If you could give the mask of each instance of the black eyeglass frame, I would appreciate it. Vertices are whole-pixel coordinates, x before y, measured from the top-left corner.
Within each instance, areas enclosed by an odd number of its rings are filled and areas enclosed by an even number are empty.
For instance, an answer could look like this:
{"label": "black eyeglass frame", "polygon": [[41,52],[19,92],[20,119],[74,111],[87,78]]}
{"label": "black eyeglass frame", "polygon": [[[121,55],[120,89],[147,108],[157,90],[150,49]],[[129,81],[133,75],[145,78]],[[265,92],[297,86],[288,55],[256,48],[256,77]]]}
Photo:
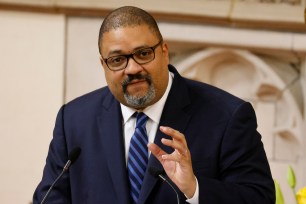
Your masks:
{"label": "black eyeglass frame", "polygon": [[[130,58],[131,58],[137,63],[140,65],[146,64],[154,60],[155,58],[155,50],[163,41],[164,40],[160,40],[157,44],[151,47],[142,48],[133,52],[134,53],[123,55],[118,55],[106,58],[106,59],[101,55],[102,60],[104,61],[108,68],[112,71],[119,71],[125,69],[127,66]],[[134,58],[134,54],[143,50],[145,50],[146,49],[150,49],[152,50],[154,55],[152,59],[149,61],[144,63],[140,63]],[[110,59],[115,57],[125,57],[127,59],[126,64],[123,68],[117,69],[113,69],[109,67],[107,61]]]}

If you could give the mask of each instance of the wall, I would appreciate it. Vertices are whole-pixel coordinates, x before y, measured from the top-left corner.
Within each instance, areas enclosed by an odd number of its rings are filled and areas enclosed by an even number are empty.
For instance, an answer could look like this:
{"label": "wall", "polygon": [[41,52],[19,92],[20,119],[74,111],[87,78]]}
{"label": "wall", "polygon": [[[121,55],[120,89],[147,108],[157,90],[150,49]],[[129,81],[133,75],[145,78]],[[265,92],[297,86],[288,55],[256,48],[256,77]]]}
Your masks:
{"label": "wall", "polygon": [[65,32],[65,18],[61,15],[51,15],[0,11],[0,93],[1,97],[0,104],[0,176],[1,183],[0,190],[0,203],[8,203],[17,204],[30,202],[33,192],[41,177],[44,164],[57,110],[63,102],[63,88]]}
{"label": "wall", "polygon": [[95,18],[90,18],[72,17],[74,18],[69,18],[67,26],[67,34],[68,38],[67,43],[67,56],[66,87],[65,102],[70,101],[76,97],[106,85],[106,82],[104,76],[104,72],[100,62],[98,47],[98,36],[100,25],[103,19]]}

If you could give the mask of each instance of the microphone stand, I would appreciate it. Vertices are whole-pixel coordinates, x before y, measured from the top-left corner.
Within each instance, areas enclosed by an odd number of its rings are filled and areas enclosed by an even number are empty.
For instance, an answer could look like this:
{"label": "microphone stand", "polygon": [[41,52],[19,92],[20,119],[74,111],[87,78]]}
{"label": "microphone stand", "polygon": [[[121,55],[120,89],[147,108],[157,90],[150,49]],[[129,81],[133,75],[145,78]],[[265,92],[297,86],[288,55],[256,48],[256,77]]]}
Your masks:
{"label": "microphone stand", "polygon": [[[66,171],[66,170],[69,168],[64,168],[62,172],[61,173],[52,184],[48,190],[40,204],[42,204],[46,203],[47,198],[52,190],[54,186],[57,182],[62,176]],[[65,167],[67,166],[67,165],[66,163]]]}
{"label": "microphone stand", "polygon": [[160,178],[170,186],[176,194],[177,199],[177,203],[180,204],[180,201],[178,193],[172,184],[161,174],[158,175],[159,177]]}
{"label": "microphone stand", "polygon": [[42,204],[46,203],[47,198],[52,190],[54,186],[57,182],[62,176],[77,159],[79,156],[81,152],[81,148],[79,147],[75,147],[70,153],[68,156],[68,160],[63,168],[62,172],[60,174],[55,180],[52,184],[43,198],[43,199],[40,204]]}
{"label": "microphone stand", "polygon": [[169,182],[167,178],[163,176],[163,171],[158,169],[155,167],[151,166],[149,169],[149,173],[153,176],[157,178],[158,177],[167,183],[173,190],[176,194],[177,199],[177,203],[180,204],[180,202],[179,195],[177,191],[171,183],[172,182]]}

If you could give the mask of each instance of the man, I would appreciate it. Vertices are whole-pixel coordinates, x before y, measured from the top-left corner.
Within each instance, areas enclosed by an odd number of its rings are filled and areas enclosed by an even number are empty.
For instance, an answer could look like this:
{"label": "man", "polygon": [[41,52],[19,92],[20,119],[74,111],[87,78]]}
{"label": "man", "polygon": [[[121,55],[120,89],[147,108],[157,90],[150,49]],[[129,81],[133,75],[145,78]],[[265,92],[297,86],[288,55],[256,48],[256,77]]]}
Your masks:
{"label": "man", "polygon": [[168,49],[152,16],[139,8],[131,7],[122,7],[111,12],[102,23],[99,36],[99,49],[108,87],[100,89],[76,99],[61,108],[58,115],[42,180],[34,194],[34,203],[39,203],[52,183],[61,172],[71,150],[78,145],[82,150],[80,157],[58,182],[48,198],[49,203],[87,203],[91,204],[104,203],[141,203],[168,204],[177,203],[177,196],[171,187],[149,173],[150,166],[164,171],[163,175],[167,177],[177,191],[180,203],[196,203],[215,204],[234,203],[275,204],[274,185],[265,153],[257,127],[255,114],[250,104],[212,86],[183,78],[169,62]]}

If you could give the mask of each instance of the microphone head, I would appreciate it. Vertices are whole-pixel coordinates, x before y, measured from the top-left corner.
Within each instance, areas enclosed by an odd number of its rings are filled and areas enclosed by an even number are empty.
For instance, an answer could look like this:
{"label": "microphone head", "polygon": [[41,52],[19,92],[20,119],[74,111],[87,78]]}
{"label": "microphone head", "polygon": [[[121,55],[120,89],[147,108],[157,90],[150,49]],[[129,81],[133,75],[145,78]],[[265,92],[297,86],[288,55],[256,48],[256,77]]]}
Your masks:
{"label": "microphone head", "polygon": [[155,177],[157,177],[155,178],[159,177],[159,175],[163,174],[163,170],[161,170],[153,166],[150,166],[152,167],[148,167],[150,168],[148,169],[150,174]]}
{"label": "microphone head", "polygon": [[73,149],[72,150],[69,154],[68,156],[68,160],[70,160],[71,164],[75,162],[78,158],[81,152],[81,148],[80,147],[76,147]]}

